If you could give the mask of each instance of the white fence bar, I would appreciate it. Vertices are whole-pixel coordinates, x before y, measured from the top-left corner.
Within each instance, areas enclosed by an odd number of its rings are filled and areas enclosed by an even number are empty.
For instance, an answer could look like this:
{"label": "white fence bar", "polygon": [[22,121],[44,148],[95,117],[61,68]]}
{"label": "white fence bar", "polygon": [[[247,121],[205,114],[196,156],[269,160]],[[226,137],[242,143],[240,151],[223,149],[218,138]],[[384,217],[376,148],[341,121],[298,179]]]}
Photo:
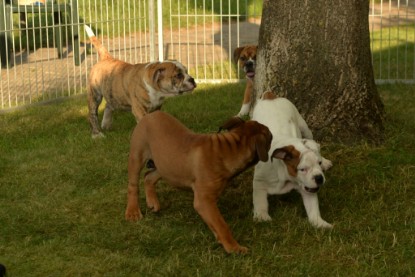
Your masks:
{"label": "white fence bar", "polygon": [[164,60],[164,56],[163,52],[164,50],[163,37],[163,18],[162,11],[163,9],[162,0],[157,0],[157,15],[158,24],[157,22],[158,30],[158,59],[159,61],[163,61]]}

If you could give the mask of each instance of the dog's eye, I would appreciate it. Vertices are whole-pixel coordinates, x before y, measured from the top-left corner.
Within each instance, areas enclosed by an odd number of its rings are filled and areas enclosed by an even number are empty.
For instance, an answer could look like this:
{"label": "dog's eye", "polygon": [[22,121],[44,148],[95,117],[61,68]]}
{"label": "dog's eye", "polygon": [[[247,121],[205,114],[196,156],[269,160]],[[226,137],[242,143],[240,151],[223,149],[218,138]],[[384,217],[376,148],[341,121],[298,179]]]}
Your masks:
{"label": "dog's eye", "polygon": [[185,76],[181,73],[178,73],[176,76],[176,78],[181,79],[185,78],[183,77]]}
{"label": "dog's eye", "polygon": [[240,57],[241,62],[242,61],[245,61],[247,59],[244,57]]}
{"label": "dog's eye", "polygon": [[298,168],[297,170],[301,172],[306,172],[307,169],[305,168]]}
{"label": "dog's eye", "polygon": [[322,161],[319,161],[319,165],[321,166],[322,165]]}

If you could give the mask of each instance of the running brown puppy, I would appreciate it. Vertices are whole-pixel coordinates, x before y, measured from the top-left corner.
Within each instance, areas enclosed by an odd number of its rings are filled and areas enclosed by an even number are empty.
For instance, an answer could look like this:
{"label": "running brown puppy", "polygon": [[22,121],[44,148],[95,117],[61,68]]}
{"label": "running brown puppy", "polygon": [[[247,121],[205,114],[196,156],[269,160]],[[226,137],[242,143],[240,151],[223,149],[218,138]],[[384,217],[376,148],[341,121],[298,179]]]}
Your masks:
{"label": "running brown puppy", "polygon": [[140,220],[143,216],[139,207],[138,184],[140,173],[148,161],[152,161],[150,170],[145,174],[144,182],[147,206],[155,211],[161,209],[155,189],[156,182],[162,178],[172,186],[192,189],[194,193],[194,207],[228,253],[232,252],[241,253],[247,252],[247,248],[240,245],[233,237],[229,228],[219,210],[216,203],[228,181],[241,172],[261,161],[267,161],[272,136],[268,128],[254,121],[244,121],[236,116],[223,124],[222,129],[226,129],[230,132],[211,134],[197,134],[192,132],[175,118],[161,111],[157,111],[145,116],[137,125],[132,135],[128,169],[128,202],[125,214],[126,220]]}

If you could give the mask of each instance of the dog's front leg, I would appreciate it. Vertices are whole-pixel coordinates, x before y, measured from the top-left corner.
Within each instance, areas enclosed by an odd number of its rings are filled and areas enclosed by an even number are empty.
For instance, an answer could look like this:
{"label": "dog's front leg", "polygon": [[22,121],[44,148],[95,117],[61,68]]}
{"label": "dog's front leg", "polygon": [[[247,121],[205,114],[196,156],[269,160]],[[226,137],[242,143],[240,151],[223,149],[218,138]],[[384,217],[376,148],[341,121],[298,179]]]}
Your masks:
{"label": "dog's front leg", "polygon": [[316,227],[321,228],[332,228],[333,226],[321,218],[319,207],[318,197],[316,193],[312,194],[304,191],[300,191],[307,214],[310,223]]}
{"label": "dog's front leg", "polygon": [[199,214],[214,234],[217,240],[222,244],[224,248],[227,253],[247,253],[248,249],[238,244],[236,240],[232,236],[230,229],[226,223],[219,210],[216,203],[217,197],[213,195],[204,193],[199,193],[195,190],[194,197],[194,208]]}
{"label": "dog's front leg", "polygon": [[333,165],[333,164],[330,160],[326,159],[323,156],[322,158],[322,162],[321,166],[324,171],[326,171],[332,167]]}
{"label": "dog's front leg", "polygon": [[268,200],[267,198],[268,194],[266,189],[262,188],[260,188],[260,185],[254,179],[253,192],[253,198],[254,214],[253,216],[254,220],[261,221],[270,221],[273,219],[269,216],[268,209]]}
{"label": "dog's front leg", "polygon": [[250,78],[249,80],[248,78],[244,94],[243,102],[240,110],[237,116],[239,117],[243,117],[249,115],[250,113],[252,100],[253,82]]}

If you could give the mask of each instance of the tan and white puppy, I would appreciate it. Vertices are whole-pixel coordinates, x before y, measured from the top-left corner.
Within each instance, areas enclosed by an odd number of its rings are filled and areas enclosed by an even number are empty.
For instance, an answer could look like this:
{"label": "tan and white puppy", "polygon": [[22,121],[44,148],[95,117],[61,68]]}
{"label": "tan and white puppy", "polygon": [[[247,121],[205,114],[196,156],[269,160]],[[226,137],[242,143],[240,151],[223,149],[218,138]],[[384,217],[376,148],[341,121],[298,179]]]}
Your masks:
{"label": "tan and white puppy", "polygon": [[129,182],[128,187],[128,202],[125,214],[126,220],[140,220],[143,216],[139,207],[138,184],[141,170],[145,167],[146,163],[150,164],[149,169],[144,176],[144,184],[147,206],[155,211],[161,209],[155,189],[156,184],[161,177],[170,185],[181,188],[192,188],[194,195],[194,207],[227,252],[245,253],[248,249],[240,245],[233,237],[229,228],[221,214],[216,204],[219,197],[229,180],[246,169],[256,164],[259,160],[267,161],[272,136],[267,127],[254,121],[244,121],[236,116],[223,124],[222,129],[226,129],[230,132],[211,134],[197,134],[192,132],[176,119],[167,113],[156,111],[145,116],[137,125],[132,135],[128,169]]}
{"label": "tan and white puppy", "polygon": [[102,129],[109,129],[112,124],[112,112],[116,109],[124,109],[131,110],[137,122],[146,114],[152,112],[161,108],[165,98],[179,95],[185,92],[192,91],[196,86],[195,80],[187,73],[187,69],[180,63],[176,61],[155,62],[140,64],[130,64],[113,58],[106,49],[95,36],[91,28],[85,25],[85,29],[88,36],[99,54],[100,61],[93,66],[89,74],[88,95],[89,120],[93,137],[99,137],[103,135],[99,127],[98,118],[98,109],[104,97],[106,101],[106,105],[101,126]]}
{"label": "tan and white puppy", "polygon": [[237,116],[241,117],[251,115],[252,108],[255,103],[257,97],[254,92],[254,81],[255,75],[256,63],[257,45],[248,45],[246,46],[239,47],[234,50],[234,61],[238,64],[240,68],[242,68],[246,75],[247,82],[244,94],[243,102],[240,111]]}
{"label": "tan and white puppy", "polygon": [[268,213],[268,203],[267,196],[274,194],[284,194],[294,189],[301,194],[304,206],[310,223],[316,227],[329,228],[333,226],[322,219],[320,213],[317,193],[320,188],[325,182],[325,177],[323,172],[332,166],[332,162],[322,157],[320,153],[320,147],[318,143],[313,140],[313,136],[305,121],[299,113],[295,106],[286,98],[279,98],[267,91],[257,103],[253,112],[253,119],[263,124],[269,128],[273,136],[270,152],[271,161],[265,162],[260,162],[256,165],[254,174],[253,189],[254,219],[261,221],[272,220]]}

